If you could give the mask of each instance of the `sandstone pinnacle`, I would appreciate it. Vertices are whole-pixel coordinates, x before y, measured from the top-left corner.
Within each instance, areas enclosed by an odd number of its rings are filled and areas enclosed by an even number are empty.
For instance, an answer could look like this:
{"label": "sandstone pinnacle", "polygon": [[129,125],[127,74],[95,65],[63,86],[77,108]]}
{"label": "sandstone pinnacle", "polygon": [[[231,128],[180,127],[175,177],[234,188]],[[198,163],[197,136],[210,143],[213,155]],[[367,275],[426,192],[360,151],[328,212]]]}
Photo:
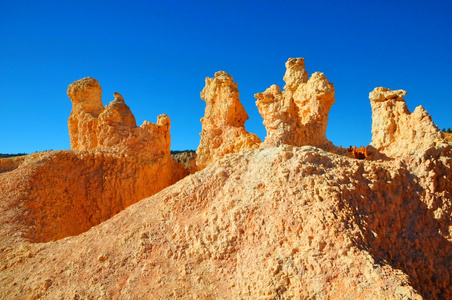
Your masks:
{"label": "sandstone pinnacle", "polygon": [[267,147],[277,146],[281,144],[287,144],[297,146],[302,146],[307,145],[319,147],[325,149],[330,149],[334,148],[333,144],[326,139],[326,130],[329,110],[335,101],[333,84],[329,82],[323,73],[315,72],[308,80],[308,74],[305,70],[303,58],[290,58],[286,63],[286,71],[284,78],[286,83],[285,87],[285,91],[281,91],[279,87],[273,85],[264,92],[256,94],[256,104],[264,120],[263,123],[267,131],[267,135],[262,146]]}
{"label": "sandstone pinnacle", "polygon": [[416,154],[422,155],[445,151],[445,149],[450,147],[444,139],[441,132],[433,122],[430,116],[422,106],[417,106],[413,113],[410,113],[403,97],[408,93],[403,90],[391,90],[387,88],[377,87],[369,94],[372,110],[372,141],[371,146],[375,148],[379,153],[391,158],[401,158]]}
{"label": "sandstone pinnacle", "polygon": [[97,80],[89,77],[77,81],[71,84],[68,89],[68,96],[72,99],[73,107],[68,123],[72,150],[85,150],[106,147],[110,149],[114,149],[119,153],[134,155],[138,155],[142,157],[152,157],[156,155],[165,155],[169,157],[171,140],[170,131],[170,118],[166,115],[159,115],[156,125],[146,121],[139,127],[137,127],[135,118],[121,94],[114,92],[114,99],[104,108],[102,104],[101,97],[102,90]]}
{"label": "sandstone pinnacle", "polygon": [[[55,151],[40,153],[21,159],[11,160],[4,164],[0,162],[0,172],[13,172],[17,169],[23,178],[20,185],[15,187],[0,184],[0,198],[7,197],[13,203],[28,212],[21,219],[17,226],[24,226],[23,236],[33,242],[46,242],[80,234],[94,226],[110,218],[130,205],[171,185],[188,174],[181,164],[175,162],[170,155],[170,118],[164,114],[158,116],[156,124],[145,121],[140,127],[136,126],[135,118],[119,93],[114,93],[114,100],[104,108],[101,99],[102,90],[96,79],[85,78],[71,84],[67,90],[73,104],[72,112],[68,121],[72,151]],[[14,195],[9,193],[13,187]]]}
{"label": "sandstone pinnacle", "polygon": [[203,169],[209,164],[224,157],[225,155],[251,149],[257,149],[262,141],[254,134],[246,132],[244,124],[249,117],[239,99],[239,92],[236,84],[233,80],[232,76],[223,71],[216,72],[214,78],[206,77],[206,84],[204,88],[201,92],[201,99],[206,102],[205,114],[201,121],[202,125],[201,140],[196,152],[197,154],[196,163],[199,170]]}

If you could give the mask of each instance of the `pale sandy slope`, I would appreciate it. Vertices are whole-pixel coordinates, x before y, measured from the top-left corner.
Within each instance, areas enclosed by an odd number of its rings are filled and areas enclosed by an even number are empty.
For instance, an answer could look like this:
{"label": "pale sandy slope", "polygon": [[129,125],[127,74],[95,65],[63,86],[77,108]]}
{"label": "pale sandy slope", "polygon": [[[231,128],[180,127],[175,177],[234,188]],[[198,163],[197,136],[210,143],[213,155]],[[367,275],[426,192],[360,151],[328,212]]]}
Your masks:
{"label": "pale sandy slope", "polygon": [[[232,154],[154,195],[135,204],[108,220],[80,235],[46,243],[30,243],[20,237],[20,227],[16,224],[0,224],[18,228],[15,235],[1,235],[0,240],[0,299],[27,299],[40,297],[46,299],[273,299],[324,298],[336,299],[421,298],[452,298],[451,196],[452,182],[450,156],[410,162],[374,162],[352,159],[328,153],[316,148],[282,146]],[[15,208],[3,205],[1,213],[20,214]]]}

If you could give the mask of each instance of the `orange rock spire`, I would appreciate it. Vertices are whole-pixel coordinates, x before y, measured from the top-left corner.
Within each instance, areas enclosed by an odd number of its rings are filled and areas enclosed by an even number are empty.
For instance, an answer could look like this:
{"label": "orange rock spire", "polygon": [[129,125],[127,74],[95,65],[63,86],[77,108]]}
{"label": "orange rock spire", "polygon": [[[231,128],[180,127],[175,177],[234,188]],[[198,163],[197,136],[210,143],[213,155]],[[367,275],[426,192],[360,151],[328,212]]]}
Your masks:
{"label": "orange rock spire", "polygon": [[72,150],[80,150],[93,149],[97,147],[107,147],[114,150],[119,153],[127,153],[133,155],[147,156],[151,157],[155,155],[169,155],[170,151],[171,138],[169,133],[170,127],[170,120],[168,116],[163,114],[158,117],[156,125],[146,121],[139,127],[137,127],[135,118],[123,98],[118,92],[114,93],[115,99],[108,105],[104,108],[102,104],[101,96],[102,90],[96,79],[87,77],[72,83],[68,88],[68,94],[73,104],[73,108],[68,123],[71,146]]}
{"label": "orange rock spire", "polygon": [[403,97],[408,93],[403,90],[391,90],[387,88],[377,87],[369,94],[372,110],[372,141],[371,145],[380,153],[391,158],[399,158],[417,153],[434,152],[441,151],[445,148],[449,147],[437,126],[433,122],[427,112],[422,106],[418,106],[413,113],[410,113]]}
{"label": "orange rock spire", "polygon": [[332,143],[326,139],[326,130],[329,110],[335,101],[333,84],[329,82],[323,73],[315,72],[308,80],[308,73],[305,71],[304,58],[290,58],[286,63],[286,71],[284,78],[286,83],[284,92],[278,86],[273,85],[264,92],[256,94],[256,104],[264,120],[263,123],[267,130],[267,136],[262,146],[266,147],[277,146],[281,144],[287,144],[297,146],[302,146],[306,145],[315,146],[325,149],[330,149],[334,147]]}
{"label": "orange rock spire", "polygon": [[201,140],[197,150],[197,157],[196,162],[199,170],[203,169],[209,164],[231,153],[236,153],[244,150],[255,149],[259,147],[261,141],[256,135],[246,131],[244,125],[248,117],[244,108],[239,99],[239,92],[237,88],[237,83],[234,82],[232,76],[223,71],[215,73],[215,78],[206,77],[206,84],[201,93],[201,99],[206,102],[205,114],[201,121],[202,125]]}

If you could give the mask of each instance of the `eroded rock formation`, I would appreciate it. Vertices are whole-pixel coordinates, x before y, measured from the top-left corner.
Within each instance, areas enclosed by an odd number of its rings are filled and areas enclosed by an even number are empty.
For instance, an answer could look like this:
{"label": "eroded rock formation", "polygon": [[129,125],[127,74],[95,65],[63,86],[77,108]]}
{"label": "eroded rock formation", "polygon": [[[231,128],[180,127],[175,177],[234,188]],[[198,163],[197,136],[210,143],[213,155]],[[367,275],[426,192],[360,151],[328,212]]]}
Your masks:
{"label": "eroded rock formation", "polygon": [[278,86],[273,85],[264,92],[256,94],[256,104],[264,120],[264,125],[267,131],[267,135],[262,146],[267,147],[277,146],[283,144],[298,146],[310,145],[326,149],[330,149],[334,147],[332,143],[326,139],[326,130],[329,110],[335,101],[334,96],[334,86],[329,82],[323,73],[315,72],[308,80],[308,74],[305,67],[303,58],[290,58],[286,63],[286,72],[284,76],[284,80],[286,84],[282,92]]}
{"label": "eroded rock formation", "polygon": [[355,146],[350,146],[347,150],[351,155],[353,157],[357,159],[364,159],[369,156],[367,147],[362,146],[359,148],[358,148]]}
{"label": "eroded rock formation", "polygon": [[[149,298],[164,299],[308,299],[312,298],[351,299],[452,299],[452,153],[426,112],[420,106],[410,115],[403,99],[406,92],[377,88],[370,95],[374,120],[372,150],[366,147],[337,150],[340,155],[322,150],[333,147],[324,135],[328,111],[334,101],[334,89],[321,73],[314,73],[309,80],[302,59],[290,59],[287,64],[285,92],[274,86],[255,97],[268,131],[264,147],[258,149],[259,139],[243,129],[247,116],[239,101],[237,86],[230,75],[219,71],[214,78],[208,78],[201,96],[207,103],[198,155],[202,156],[200,171],[164,189],[188,172],[169,156],[169,119],[161,117],[157,124],[136,126],[133,116],[120,95],[105,108],[101,108],[100,87],[96,81],[87,78],[71,88],[74,107],[69,123],[74,148],[83,150],[54,151],[0,160],[0,299],[145,299]],[[385,155],[392,160],[357,160],[375,154]],[[192,156],[187,154],[180,157],[189,169]],[[167,147],[159,150],[155,143]],[[298,146],[310,142],[313,146]]]}
{"label": "eroded rock formation", "polygon": [[67,92],[73,104],[72,111],[68,121],[71,148],[75,150],[84,150],[105,147],[112,149],[119,153],[151,157],[169,155],[170,149],[170,120],[168,116],[164,114],[158,116],[156,125],[145,120],[140,127],[137,127],[135,118],[123,98],[119,93],[114,93],[114,100],[104,108],[101,99],[102,90],[97,80],[92,78],[87,77],[80,80],[76,81],[69,86]]}
{"label": "eroded rock formation", "polygon": [[427,154],[437,154],[450,148],[445,140],[441,132],[433,122],[425,109],[421,106],[416,107],[413,113],[410,113],[403,97],[408,93],[403,90],[392,90],[381,87],[377,87],[369,94],[372,110],[372,141],[371,145],[380,153],[391,158],[402,158],[416,153],[421,154],[427,152]]}
{"label": "eroded rock formation", "polygon": [[79,234],[106,220],[135,202],[154,194],[179,180],[189,173],[184,167],[173,160],[170,154],[170,121],[168,116],[160,114],[156,125],[146,121],[138,128],[134,116],[119,93],[114,93],[115,99],[104,108],[101,99],[101,88],[96,79],[85,78],[71,84],[68,89],[68,95],[72,100],[73,108],[68,122],[72,151],[53,151],[0,161],[0,173],[5,173],[4,178],[15,178],[15,180],[2,182],[0,190],[0,198],[7,199],[9,204],[19,208],[24,212],[19,223],[27,229],[23,236],[34,242],[45,242]]}
{"label": "eroded rock formation", "polygon": [[[14,171],[0,173],[0,197],[5,205],[10,205],[21,211],[20,217],[15,221],[25,228],[22,232],[23,237],[33,242],[46,242],[80,234],[110,218],[130,205],[163,189],[173,184],[188,174],[182,166],[174,162],[171,157],[161,157],[151,161],[144,160],[138,156],[126,155],[121,155],[109,149],[96,150],[64,151],[54,151],[35,154],[31,158],[21,162]],[[7,223],[13,222],[5,215]]]}
{"label": "eroded rock formation", "polygon": [[223,71],[215,73],[215,78],[206,77],[206,84],[201,93],[201,99],[206,102],[205,115],[201,120],[202,126],[201,139],[197,151],[196,165],[199,170],[203,169],[209,164],[231,153],[235,153],[246,150],[258,148],[261,142],[257,135],[247,132],[244,125],[248,117],[244,108],[239,99],[239,92],[236,84],[233,80],[232,76]]}

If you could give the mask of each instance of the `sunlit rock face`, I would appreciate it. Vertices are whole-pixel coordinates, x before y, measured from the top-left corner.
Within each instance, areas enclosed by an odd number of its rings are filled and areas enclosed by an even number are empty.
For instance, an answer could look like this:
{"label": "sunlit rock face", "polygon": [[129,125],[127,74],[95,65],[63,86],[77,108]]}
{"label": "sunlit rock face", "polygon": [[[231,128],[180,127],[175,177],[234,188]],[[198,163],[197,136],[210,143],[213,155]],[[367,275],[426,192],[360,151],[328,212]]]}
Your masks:
{"label": "sunlit rock face", "polygon": [[73,104],[72,112],[68,121],[72,151],[55,151],[31,155],[22,159],[16,159],[0,164],[0,172],[19,174],[20,184],[9,185],[10,181],[1,187],[0,198],[4,197],[28,213],[21,218],[21,225],[27,228],[25,235],[32,242],[45,242],[79,234],[110,218],[130,205],[142,199],[158,192],[188,175],[188,171],[180,164],[174,161],[170,154],[170,118],[165,114],[158,116],[157,123],[153,124],[145,121],[139,128],[131,111],[119,93],[114,93],[114,100],[104,108],[101,99],[102,90],[97,80],[92,78],[84,78],[71,84],[68,89],[68,94]]}
{"label": "sunlit rock face", "polygon": [[329,111],[332,105],[335,101],[333,84],[329,82],[323,73],[315,72],[308,80],[308,73],[305,69],[304,58],[290,58],[286,63],[286,72],[284,76],[284,80],[286,84],[282,92],[278,86],[273,85],[264,92],[256,94],[256,104],[264,120],[264,125],[267,131],[267,135],[261,147],[266,147],[277,146],[281,144],[287,144],[297,146],[309,145],[327,149],[333,148],[332,143],[326,139],[326,131]]}
{"label": "sunlit rock face", "polygon": [[99,147],[106,147],[114,150],[119,153],[124,153],[146,157],[169,155],[170,151],[171,138],[170,133],[170,120],[168,116],[164,114],[158,116],[156,125],[145,120],[141,126],[137,127],[135,119],[130,109],[124,101],[123,97],[118,93],[114,93],[114,100],[107,106],[103,107],[101,98],[102,90],[97,80],[92,78],[87,77],[80,80],[76,81],[69,86],[67,92],[72,102],[73,106],[71,114],[68,121],[69,133],[71,144],[71,148],[75,150],[82,150],[93,149]]}
{"label": "sunlit rock face", "polygon": [[211,163],[222,158],[227,154],[240,152],[246,150],[259,148],[261,141],[256,135],[245,130],[245,123],[248,118],[248,115],[245,110],[239,99],[239,92],[236,84],[233,80],[232,76],[223,71],[215,73],[214,79],[207,77],[205,86],[201,93],[201,99],[206,102],[205,114],[201,121],[202,125],[201,140],[196,152],[197,154],[196,163],[199,170],[204,168]]}
{"label": "sunlit rock face", "polygon": [[[197,299],[308,299],[314,298],[341,299],[450,299],[452,295],[452,214],[451,207],[452,179],[452,158],[448,156],[418,161],[365,161],[334,154],[311,146],[298,147],[283,145],[231,154],[150,197],[138,202],[83,234],[47,243],[33,243],[26,237],[45,237],[58,226],[36,226],[53,220],[53,216],[73,213],[72,224],[65,221],[63,228],[76,228],[90,211],[94,220],[112,208],[120,209],[119,203],[107,198],[96,198],[80,203],[73,195],[78,189],[91,193],[100,182],[99,177],[84,176],[71,181],[66,192],[62,183],[51,193],[51,185],[37,195],[41,201],[25,198],[30,190],[22,184],[32,175],[35,188],[48,182],[60,182],[62,174],[49,171],[63,167],[73,160],[79,161],[66,171],[80,174],[76,167],[85,169],[84,162],[91,166],[84,174],[94,174],[100,169],[95,160],[81,160],[72,154],[51,153],[30,165],[24,165],[9,173],[0,175],[0,250],[0,293],[5,299],[26,298],[63,299],[83,298],[92,299],[184,299],[188,296]],[[116,161],[110,163],[104,184],[109,197],[119,193],[128,199],[126,192],[134,192],[123,183],[131,174]],[[42,172],[33,174],[34,168],[40,168]],[[43,161],[54,161],[43,166]]]}
{"label": "sunlit rock face", "polygon": [[71,114],[68,120],[69,134],[72,149],[80,150],[85,149],[91,149],[98,146],[97,134],[98,120],[98,116],[104,110],[101,98],[102,94],[102,90],[97,80],[92,78],[87,77],[75,82],[68,87],[67,93],[71,100],[73,105]]}
{"label": "sunlit rock face", "polygon": [[413,113],[410,113],[403,97],[408,93],[403,90],[391,90],[387,88],[376,87],[369,95],[372,111],[372,141],[371,145],[380,153],[391,158],[401,158],[416,154],[425,154],[430,155],[439,152],[445,151],[449,147],[442,134],[432,120],[430,116],[422,106],[417,106]]}

